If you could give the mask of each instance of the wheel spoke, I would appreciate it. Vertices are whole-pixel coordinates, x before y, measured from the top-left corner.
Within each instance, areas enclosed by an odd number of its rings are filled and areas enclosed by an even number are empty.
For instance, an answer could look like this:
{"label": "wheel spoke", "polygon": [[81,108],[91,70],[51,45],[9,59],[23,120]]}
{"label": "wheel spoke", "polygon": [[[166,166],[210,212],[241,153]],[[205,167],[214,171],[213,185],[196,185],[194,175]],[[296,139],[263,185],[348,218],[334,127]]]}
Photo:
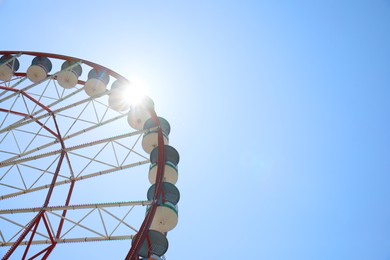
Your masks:
{"label": "wheel spoke", "polygon": [[[54,186],[59,186],[63,185],[68,184],[72,181],[80,181],[104,175],[115,172],[117,172],[135,167],[146,164],[150,163],[149,159],[148,160],[140,161],[135,163],[119,166],[121,167],[115,167],[110,169],[99,171],[92,173],[83,175],[76,178],[69,178],[65,180],[54,183]],[[0,185],[7,186],[16,189],[21,190],[21,191],[0,196],[0,200],[8,199],[14,197],[29,193],[38,191],[48,189],[50,185],[48,185],[48,184],[26,190],[0,183]]]}
{"label": "wheel spoke", "polygon": [[[165,164],[162,124],[154,111],[153,101],[148,98],[141,103],[131,107],[127,104],[115,103],[119,92],[129,81],[122,76],[103,66],[82,59],[54,54],[34,52],[14,52],[0,51],[2,59],[2,79],[8,79],[0,83],[0,200],[2,200],[0,211],[0,247],[10,247],[2,258],[39,259],[46,259],[57,244],[79,242],[122,240],[134,239],[130,253],[131,259],[138,258],[138,252],[144,241],[162,195],[162,186]],[[149,184],[140,182],[138,171],[148,175],[148,166],[151,162],[150,147],[154,148],[158,140],[158,162],[153,199],[146,195]],[[147,119],[152,119],[155,124],[148,129],[143,129],[143,125]],[[134,201],[118,202],[123,195],[130,196]],[[101,204],[102,199],[113,198],[113,202]],[[19,61],[23,64],[18,72]],[[160,231],[164,238],[167,232]],[[155,138],[145,141],[147,136]],[[92,198],[98,202],[91,203]],[[42,245],[35,248],[31,245]],[[18,246],[25,246],[23,250]]]}

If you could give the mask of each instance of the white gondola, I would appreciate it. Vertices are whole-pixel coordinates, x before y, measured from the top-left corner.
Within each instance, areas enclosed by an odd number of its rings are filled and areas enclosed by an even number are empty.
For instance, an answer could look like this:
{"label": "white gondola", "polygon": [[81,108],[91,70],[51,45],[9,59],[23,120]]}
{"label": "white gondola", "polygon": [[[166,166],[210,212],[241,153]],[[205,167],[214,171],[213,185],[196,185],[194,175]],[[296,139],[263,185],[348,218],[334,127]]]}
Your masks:
{"label": "white gondola", "polygon": [[106,91],[106,87],[109,81],[109,76],[105,71],[94,69],[92,69],[88,74],[88,80],[85,82],[84,89],[88,96],[92,96],[99,95],[105,92]]}
{"label": "white gondola", "polygon": [[127,119],[130,126],[134,129],[138,130],[142,130],[146,121],[151,117],[150,112],[154,108],[154,104],[153,100],[149,97],[145,96],[139,104],[131,105],[130,110],[128,113],[128,117]]}
{"label": "white gondola", "polygon": [[125,111],[129,110],[130,106],[129,98],[126,96],[129,95],[129,87],[128,83],[120,80],[116,80],[112,85],[111,88],[111,92],[109,95],[109,100],[108,98],[109,105],[111,108],[119,112]]}
{"label": "white gondola", "polygon": [[19,61],[11,55],[5,55],[0,58],[0,80],[5,81],[10,81],[14,74],[14,72],[18,70],[20,65]]}
{"label": "white gondola", "polygon": [[[172,164],[176,165],[179,163],[180,159],[179,153],[177,151],[174,147],[168,145],[164,145],[164,161],[167,162],[167,161],[172,163]],[[150,155],[150,160],[152,164],[157,163],[158,163],[158,147],[157,147],[153,149]]]}
{"label": "white gondola", "polygon": [[[179,154],[176,149],[171,146],[167,145],[164,145],[164,167],[165,165],[164,172],[163,181],[166,182],[173,183],[171,184],[176,184],[178,177],[178,170],[177,166],[179,162],[180,158]],[[151,164],[149,170],[149,179],[150,183],[154,184],[156,181],[157,172],[158,166],[158,147],[157,147],[152,150],[152,151],[150,155],[150,160]]]}
{"label": "white gondola", "polygon": [[[178,166],[168,161],[165,162],[164,171],[163,182],[170,182],[168,183],[176,184],[178,179]],[[157,170],[157,163],[155,163],[150,165],[149,170],[148,178],[150,183],[153,184],[156,182]]]}
{"label": "white gondola", "polygon": [[45,79],[52,68],[52,64],[50,60],[46,57],[42,57],[38,56],[33,59],[32,62],[31,66],[28,68],[27,73],[27,78],[34,83],[37,83]]}
{"label": "white gondola", "polygon": [[138,252],[139,256],[147,258],[148,257],[152,255],[155,255],[160,257],[164,255],[168,249],[169,244],[167,239],[165,235],[158,231],[149,229],[146,238],[140,248]]}
{"label": "white gondola", "polygon": [[[142,141],[142,145],[143,149],[146,153],[150,154],[153,149],[158,146],[158,129],[153,129],[157,126],[156,121],[155,123],[151,117],[150,119],[149,119],[145,122],[144,126],[144,130],[152,129],[152,130],[146,132],[143,137]],[[170,126],[167,120],[161,117],[158,117],[161,128],[162,129],[164,144],[167,145],[169,144],[169,140]]]}
{"label": "white gondola", "polygon": [[[175,228],[178,222],[178,210],[176,206],[180,199],[180,193],[176,186],[170,183],[164,182],[161,183],[163,191],[157,199],[158,205],[151,225],[151,229],[157,230],[161,232],[167,232]],[[149,189],[147,193],[147,197],[150,202],[153,198],[155,191],[156,186],[154,183]]]}
{"label": "white gondola", "polygon": [[[75,62],[66,61],[62,64],[61,69],[62,70],[57,76],[57,80],[60,86],[66,89],[70,89],[76,86],[78,82],[78,78],[81,76],[82,72],[82,68],[79,64],[75,65]],[[73,67],[69,69],[68,69],[71,65]]]}
{"label": "white gondola", "polygon": [[[160,204],[168,202],[175,206],[176,206],[180,199],[180,193],[177,187],[174,185],[170,183],[166,182],[161,183],[163,191],[161,195],[157,198],[157,202]],[[149,189],[147,193],[147,197],[150,202],[151,200],[152,202],[155,191],[156,186],[154,183]]]}
{"label": "white gondola", "polygon": [[178,207],[169,202],[165,202],[158,206],[157,206],[155,214],[152,222],[150,227],[151,229],[159,231],[163,233],[168,232],[175,228],[178,222]]}

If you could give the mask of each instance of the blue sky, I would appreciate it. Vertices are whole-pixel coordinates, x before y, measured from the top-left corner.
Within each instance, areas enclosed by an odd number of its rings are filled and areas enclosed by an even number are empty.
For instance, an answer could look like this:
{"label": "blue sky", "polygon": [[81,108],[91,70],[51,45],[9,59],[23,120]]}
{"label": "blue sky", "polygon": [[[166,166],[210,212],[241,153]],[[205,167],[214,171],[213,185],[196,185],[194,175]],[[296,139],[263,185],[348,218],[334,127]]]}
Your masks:
{"label": "blue sky", "polygon": [[[170,244],[167,259],[354,259],[390,259],[390,149],[390,127],[389,123],[390,101],[390,0],[330,1],[78,1],[18,1],[2,0],[0,6],[0,18],[2,26],[1,50],[32,50],[74,56],[101,64],[146,87],[155,103],[157,113],[169,120],[172,129],[170,139],[181,155],[178,187],[181,192],[179,224],[168,236]],[[94,243],[90,245],[59,245],[53,253],[53,259],[69,259],[65,252],[72,250],[75,260],[92,253],[98,259],[122,259],[127,253],[126,243]]]}

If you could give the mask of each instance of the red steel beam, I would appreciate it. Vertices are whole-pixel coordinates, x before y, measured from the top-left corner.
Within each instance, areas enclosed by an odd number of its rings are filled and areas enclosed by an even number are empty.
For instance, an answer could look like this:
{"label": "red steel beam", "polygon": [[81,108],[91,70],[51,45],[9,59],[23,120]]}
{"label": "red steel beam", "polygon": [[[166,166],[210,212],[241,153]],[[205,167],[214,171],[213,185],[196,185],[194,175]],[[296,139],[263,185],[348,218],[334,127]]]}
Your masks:
{"label": "red steel beam", "polygon": [[28,259],[31,260],[37,258],[37,257],[46,252],[47,253],[50,249],[52,246],[52,245],[49,246],[42,250],[37,253]]}
{"label": "red steel beam", "polygon": [[[41,210],[32,220],[27,226],[22,233],[11,247],[7,252],[2,259],[5,260],[9,258],[22,241],[27,235],[31,231],[32,233],[23,256],[24,260],[31,245],[32,240],[36,232],[39,223],[45,211]],[[56,121],[55,116],[50,109],[42,104],[38,101],[33,98],[23,91],[20,91],[16,89],[0,86],[0,88],[7,91],[18,92],[25,96],[51,114],[53,118],[57,133],[56,135],[52,130],[48,131],[53,134],[57,138],[58,138],[61,144],[62,148],[65,148],[63,140],[61,137],[59,129]],[[43,207],[47,207],[49,203],[55,184],[57,178],[66,152],[62,151],[57,166],[57,167],[55,172]],[[34,230],[31,229],[35,226]]]}
{"label": "red steel beam", "polygon": [[126,78],[119,74],[105,67],[95,63],[85,60],[70,56],[54,54],[50,53],[46,53],[27,51],[0,51],[0,55],[15,55],[20,54],[34,56],[40,57],[44,57],[58,59],[66,61],[74,61],[76,62],[81,61],[81,62],[99,70],[102,70],[106,72],[110,75],[118,79],[125,80],[123,81],[129,82]]}
{"label": "red steel beam", "polygon": [[32,220],[27,226],[22,233],[11,247],[3,257],[2,260],[8,260],[9,258],[22,241],[31,230],[33,226],[39,222],[40,218],[44,212],[45,211],[40,211]]}
{"label": "red steel beam", "polygon": [[24,253],[22,259],[23,260],[25,259],[29,249],[31,245],[31,243],[35,235],[35,234],[40,222],[40,219],[43,216],[41,215],[42,216],[39,219],[36,223],[33,230],[31,235]]}
{"label": "red steel beam", "polygon": [[[146,237],[155,213],[157,206],[157,201],[159,197],[162,192],[161,186],[164,174],[165,166],[165,154],[163,135],[161,127],[158,130],[158,160],[156,182],[156,186],[152,204],[142,224],[138,233],[133,242],[132,246],[129,251],[125,259],[128,260],[138,260],[138,253]],[[150,109],[151,118],[156,124],[160,126],[159,120],[154,109]]]}
{"label": "red steel beam", "polygon": [[[161,185],[164,174],[164,144],[162,130],[160,127],[158,130],[158,153],[158,164],[156,180],[156,187],[153,202],[150,209],[143,222],[136,238],[126,258],[127,259],[134,260],[138,259],[138,253],[146,236],[154,216],[157,206],[157,199],[160,195],[162,191]],[[127,82],[128,80],[119,74],[101,65],[84,60],[69,56],[47,53],[23,51],[0,51],[0,55],[11,55],[20,54],[58,59],[70,61],[78,61],[88,65],[96,69],[104,71],[115,78],[123,80]],[[38,226],[40,220],[44,214],[44,209],[38,213],[28,225],[21,235],[11,247],[3,258],[3,260],[8,259],[19,245],[34,225]],[[19,92],[40,106],[53,116],[54,123],[57,131],[57,135],[55,135],[54,131],[49,131],[58,138],[63,149],[65,149],[65,145],[61,136],[59,128],[56,121],[55,116],[50,109],[39,102],[23,91],[0,86],[0,89],[8,90],[15,92]],[[49,203],[59,171],[66,152],[62,152],[51,184],[43,207],[47,207]],[[53,244],[32,257],[31,260],[46,251],[46,252],[42,259],[46,259],[55,247],[56,243]],[[72,181],[71,186],[68,192],[66,203],[68,206],[74,185],[74,181]],[[150,112],[153,120],[158,125],[160,125],[158,118],[154,110],[152,108]],[[63,221],[59,224],[56,236],[57,238],[60,234],[62,229]],[[25,76],[25,73],[16,73],[19,75]],[[35,235],[36,227],[31,236],[32,237]],[[31,246],[31,238],[27,246]],[[63,216],[66,215],[66,210],[63,211]],[[11,111],[2,111],[6,113]],[[24,254],[27,254],[27,248]],[[48,232],[51,238],[52,238],[49,231]],[[40,122],[39,124],[43,126]]]}

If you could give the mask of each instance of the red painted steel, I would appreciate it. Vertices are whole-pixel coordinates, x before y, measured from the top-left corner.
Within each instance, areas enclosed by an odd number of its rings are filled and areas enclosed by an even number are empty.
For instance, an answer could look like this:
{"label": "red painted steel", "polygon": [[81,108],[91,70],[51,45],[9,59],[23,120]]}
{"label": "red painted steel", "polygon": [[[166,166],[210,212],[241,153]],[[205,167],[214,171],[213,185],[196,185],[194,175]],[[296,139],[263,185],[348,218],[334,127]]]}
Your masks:
{"label": "red painted steel", "polygon": [[[60,222],[56,235],[56,239],[60,238],[61,233],[65,217],[66,217],[67,209],[63,210],[62,217],[60,221]],[[70,190],[69,188],[68,195],[66,201],[65,206],[69,206],[70,199],[72,194],[75,182],[76,181],[72,180],[70,186]]]}
{"label": "red painted steel", "polygon": [[3,257],[2,260],[8,260],[9,258],[22,241],[31,230],[33,226],[37,224],[37,222],[39,222],[41,216],[44,212],[45,211],[40,211],[27,226],[22,233],[11,247]]}
{"label": "red painted steel", "polygon": [[[27,245],[25,252],[23,256],[23,260],[27,255],[28,251],[31,245],[32,240],[35,234],[40,221],[44,213],[44,210],[41,210],[36,216],[28,225],[16,241],[7,252],[2,259],[4,260],[9,258],[22,241],[27,235],[31,231],[32,233]],[[61,144],[62,148],[65,148],[64,143],[61,137],[58,126],[56,121],[55,116],[50,109],[33,98],[23,91],[11,88],[5,87],[0,86],[0,89],[19,93],[26,97],[44,109],[49,113],[50,113],[53,119],[56,128],[57,134],[53,131],[49,129],[46,129],[58,139]],[[59,173],[65,153],[63,150],[59,159],[47,196],[43,207],[47,207],[49,203],[54,187],[57,178]]]}
{"label": "red painted steel", "polygon": [[[30,238],[24,253],[22,259],[24,260],[26,257],[29,249],[31,245],[31,243],[35,235],[37,229],[39,225],[40,221],[38,221],[35,225],[31,235],[30,234]],[[43,216],[42,214],[40,218]]]}
{"label": "red painted steel", "polygon": [[49,228],[49,226],[46,219],[45,215],[43,213],[42,217],[45,227],[49,235],[51,242],[54,243],[54,240]]}
{"label": "red painted steel", "polygon": [[[51,115],[54,122],[55,128],[56,133],[52,130],[44,126],[45,130],[46,130],[56,137],[60,143],[63,150],[61,154],[48,192],[43,207],[47,207],[49,203],[57,178],[59,174],[62,163],[65,156],[65,145],[60,133],[60,130],[57,123],[54,113],[48,107],[36,100],[25,92],[23,91],[11,88],[0,86],[0,89],[17,93],[21,94],[45,110]],[[31,230],[31,235],[23,255],[23,259],[25,259],[27,255],[36,232],[38,226],[42,218],[45,211],[41,210],[36,216],[28,225],[16,241],[7,252],[2,259],[8,259],[20,244]],[[2,108],[1,111],[11,113],[28,118],[34,118],[30,115],[27,115],[23,113],[12,111],[5,111]],[[71,185],[67,200],[68,206],[73,187],[73,185]],[[52,237],[50,230],[47,230],[50,237]],[[43,125],[40,121],[38,124]],[[62,225],[58,227],[62,229]],[[52,244],[53,246],[56,244]],[[45,255],[47,255],[48,251]]]}
{"label": "red painted steel", "polygon": [[51,246],[52,245],[49,246],[37,253],[31,257],[30,256],[29,260],[34,259],[46,252],[48,251]]}
{"label": "red painted steel", "polygon": [[124,77],[114,71],[111,70],[101,65],[85,60],[70,56],[54,54],[50,53],[33,52],[29,51],[0,51],[0,55],[19,55],[17,54],[29,55],[34,56],[51,58],[58,59],[66,61],[74,61],[76,62],[81,61],[81,62],[97,69],[102,70],[106,72],[110,75],[118,79],[121,79],[127,82],[129,81]]}
{"label": "red painted steel", "polygon": [[[142,245],[145,240],[146,236],[152,222],[157,206],[157,201],[162,191],[161,187],[164,174],[165,166],[165,159],[164,161],[165,156],[163,135],[161,127],[158,130],[158,160],[156,182],[156,186],[152,204],[147,215],[142,224],[137,236],[133,242],[133,244],[125,259],[128,260],[138,260],[138,253]],[[152,120],[154,121],[156,125],[160,126],[159,120],[154,110],[151,108],[150,112]]]}
{"label": "red painted steel", "polygon": [[[129,251],[126,257],[129,260],[137,260],[139,251],[146,237],[157,207],[157,200],[162,192],[162,182],[164,174],[164,160],[165,156],[163,136],[161,126],[158,130],[158,160],[155,192],[151,206]],[[53,236],[47,226],[46,220],[44,217],[45,210],[41,210],[30,222],[26,227],[21,234],[2,259],[4,260],[8,259],[30,231],[32,233],[26,248],[23,259],[26,257],[37,228],[42,218],[52,242],[52,244],[30,258],[33,259],[45,253],[42,259],[47,259],[57,244],[54,240]],[[0,89],[20,93],[47,111],[53,117],[56,132],[48,128],[38,121],[35,121],[58,139],[63,150],[62,152],[48,192],[43,207],[47,207],[49,203],[64,157],[66,157],[70,166],[69,159],[65,150],[65,145],[63,140],[53,112],[47,107],[39,102],[23,91],[11,88],[0,86]],[[119,74],[101,65],[88,61],[69,56],[47,53],[24,51],[0,51],[0,55],[17,55],[19,54],[51,58],[69,61],[81,62],[99,70],[102,70],[114,77],[128,82],[128,80]],[[69,205],[75,181],[72,179],[65,205]],[[159,120],[153,108],[151,108],[150,113],[153,121],[160,127]],[[15,114],[33,119],[33,116],[24,114],[19,112],[0,109],[0,111]],[[62,218],[58,227],[55,238],[59,238],[62,230],[64,219]],[[26,76],[26,73],[14,73],[18,76]],[[65,217],[67,210],[63,210],[62,216]],[[79,80],[78,83],[84,85],[84,81]]]}

